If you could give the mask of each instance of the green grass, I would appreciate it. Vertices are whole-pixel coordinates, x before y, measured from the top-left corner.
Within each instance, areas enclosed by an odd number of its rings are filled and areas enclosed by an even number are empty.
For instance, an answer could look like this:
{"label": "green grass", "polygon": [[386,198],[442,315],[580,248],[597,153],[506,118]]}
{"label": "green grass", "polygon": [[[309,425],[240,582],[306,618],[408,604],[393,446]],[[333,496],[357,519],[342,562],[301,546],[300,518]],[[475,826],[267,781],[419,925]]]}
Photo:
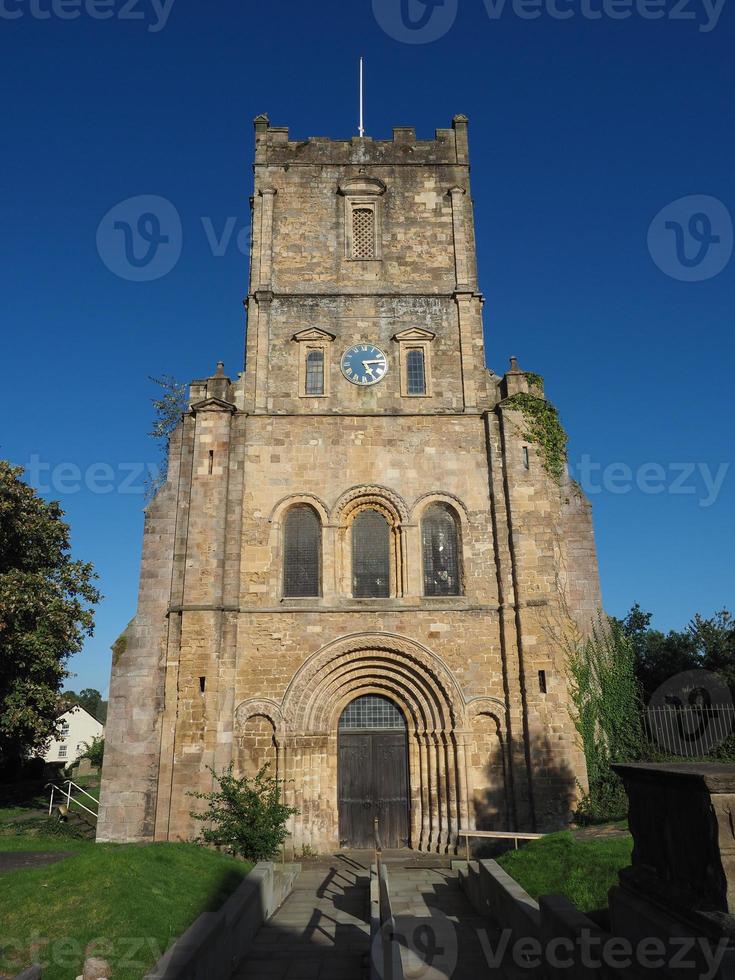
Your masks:
{"label": "green grass", "polygon": [[[44,833],[41,828],[34,826],[29,832],[23,827],[11,832],[5,831],[0,834],[0,854],[4,852],[51,852],[72,850],[76,851],[83,847],[93,846],[94,842],[59,833]],[[0,883],[5,879],[0,876]]]}
{"label": "green grass", "polygon": [[631,835],[589,840],[576,840],[569,831],[549,835],[537,841],[533,841],[516,851],[505,852],[497,861],[533,898],[552,893],[564,895],[581,910],[587,912],[608,906],[607,891],[618,881],[618,870],[630,864],[632,841]]}
{"label": "green grass", "polygon": [[73,855],[51,866],[0,873],[0,975],[14,974],[35,959],[45,964],[43,980],[67,980],[81,974],[84,957],[92,952],[90,944],[96,944],[97,954],[111,962],[115,980],[139,980],[178,935],[203,911],[217,908],[239,884],[251,866],[194,844],[111,845],[57,836],[5,834],[0,837],[0,851],[71,850]]}

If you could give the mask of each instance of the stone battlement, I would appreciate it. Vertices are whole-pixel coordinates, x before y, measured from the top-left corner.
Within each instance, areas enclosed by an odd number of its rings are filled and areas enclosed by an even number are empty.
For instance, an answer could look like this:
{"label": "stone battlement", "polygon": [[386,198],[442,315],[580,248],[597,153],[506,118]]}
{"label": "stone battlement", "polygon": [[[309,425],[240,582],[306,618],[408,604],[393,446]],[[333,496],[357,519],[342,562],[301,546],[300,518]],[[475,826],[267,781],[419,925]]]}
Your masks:
{"label": "stone battlement", "polygon": [[254,119],[256,149],[255,164],[269,166],[300,165],[352,165],[379,166],[430,165],[468,166],[468,121],[465,115],[455,115],[451,128],[436,129],[434,140],[417,140],[414,127],[394,127],[392,140],[375,140],[370,137],[355,136],[346,141],[315,136],[301,141],[289,139],[289,127],[273,127],[265,114]]}

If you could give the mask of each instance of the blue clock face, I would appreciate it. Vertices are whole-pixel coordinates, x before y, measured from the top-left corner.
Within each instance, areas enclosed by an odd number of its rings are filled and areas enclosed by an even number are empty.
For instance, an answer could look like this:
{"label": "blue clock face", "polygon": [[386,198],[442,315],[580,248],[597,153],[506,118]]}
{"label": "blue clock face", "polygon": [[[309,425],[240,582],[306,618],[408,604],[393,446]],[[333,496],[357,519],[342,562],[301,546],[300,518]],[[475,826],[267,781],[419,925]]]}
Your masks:
{"label": "blue clock face", "polygon": [[382,380],[388,369],[386,354],[380,349],[370,344],[357,344],[347,349],[342,356],[341,363],[341,369],[345,378],[353,384],[360,386],[366,386],[375,384]]}

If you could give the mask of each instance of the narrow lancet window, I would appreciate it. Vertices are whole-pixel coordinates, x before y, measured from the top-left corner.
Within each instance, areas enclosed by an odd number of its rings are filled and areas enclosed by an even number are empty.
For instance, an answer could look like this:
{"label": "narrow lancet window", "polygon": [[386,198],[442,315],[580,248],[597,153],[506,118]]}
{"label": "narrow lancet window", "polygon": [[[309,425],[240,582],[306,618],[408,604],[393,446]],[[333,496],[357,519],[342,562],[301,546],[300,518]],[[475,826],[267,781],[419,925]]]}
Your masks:
{"label": "narrow lancet window", "polygon": [[307,356],[306,363],[306,377],[305,394],[313,396],[324,394],[324,353],[320,350],[310,350]]}
{"label": "narrow lancet window", "polygon": [[434,504],[428,508],[421,522],[424,583],[424,595],[429,596],[451,596],[461,594],[459,551],[459,540],[456,517],[448,506],[441,504]]}
{"label": "narrow lancet window", "polygon": [[284,527],[284,552],[283,593],[285,597],[315,597],[320,595],[321,535],[321,527],[319,517],[312,507],[305,505],[297,505],[290,509],[286,516]]}
{"label": "narrow lancet window", "polygon": [[365,510],[358,514],[352,525],[352,555],[353,595],[357,598],[381,598],[390,596],[390,530],[387,520],[375,510]]}

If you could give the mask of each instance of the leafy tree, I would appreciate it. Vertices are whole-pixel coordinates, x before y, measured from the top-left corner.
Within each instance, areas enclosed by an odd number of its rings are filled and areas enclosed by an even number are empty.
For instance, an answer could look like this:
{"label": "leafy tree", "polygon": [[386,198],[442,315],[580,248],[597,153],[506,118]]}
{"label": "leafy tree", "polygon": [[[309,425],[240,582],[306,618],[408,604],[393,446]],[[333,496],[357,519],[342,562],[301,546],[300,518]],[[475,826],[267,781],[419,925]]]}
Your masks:
{"label": "leafy tree", "polygon": [[160,397],[152,399],[154,410],[154,419],[153,428],[149,434],[158,443],[160,454],[157,474],[148,481],[146,495],[147,499],[151,500],[165,483],[167,478],[169,445],[171,436],[179,423],[182,416],[188,409],[187,385],[168,375],[164,375],[159,378],[150,377],[151,381],[160,387],[161,391]]}
{"label": "leafy tree", "polygon": [[255,861],[268,859],[277,855],[288,834],[286,824],[289,817],[299,811],[281,801],[281,789],[283,781],[269,775],[269,764],[265,764],[252,779],[234,777],[232,764],[220,775],[210,769],[219,783],[219,789],[208,793],[190,792],[191,796],[208,802],[205,812],[192,812],[191,817],[208,825],[202,829],[200,841],[224,847],[231,853]]}
{"label": "leafy tree", "polygon": [[735,621],[728,609],[722,609],[708,620],[697,613],[688,626],[687,630],[703,667],[720,675],[731,688],[735,690]]}
{"label": "leafy tree", "polygon": [[581,802],[578,816],[592,820],[604,820],[622,818],[627,813],[627,800],[622,784],[611,768],[611,763],[634,761],[640,757],[643,741],[640,693],[635,671],[635,647],[618,621],[601,616],[588,638],[582,638],[568,651],[567,664],[573,707],[573,718],[587,762],[589,790]]}
{"label": "leafy tree", "polygon": [[69,530],[58,502],[45,502],[32,488],[21,480],[23,469],[0,460],[0,767],[11,768],[25,756],[40,749],[55,730],[61,684],[68,674],[65,668],[68,658],[81,649],[85,637],[93,633],[93,607],[101,597],[93,583],[96,578],[92,565],[71,559]]}
{"label": "leafy tree", "polygon": [[646,612],[636,603],[622,620],[616,620],[634,650],[637,676],[646,701],[662,683],[678,673],[698,668],[702,668],[718,673],[735,693],[735,623],[731,614],[725,608],[708,619],[697,613],[684,631],[671,630],[666,634],[650,627],[651,614]]}
{"label": "leafy tree", "polygon": [[85,742],[85,751],[81,758],[86,758],[90,760],[91,764],[98,769],[102,768],[105,742],[104,737],[94,737],[91,743]]}
{"label": "leafy tree", "polygon": [[62,707],[67,710],[75,705],[79,705],[90,713],[102,723],[106,722],[107,706],[107,702],[103,700],[101,693],[95,689],[86,688],[81,690],[78,694],[72,690],[67,690],[62,693],[61,697]]}

